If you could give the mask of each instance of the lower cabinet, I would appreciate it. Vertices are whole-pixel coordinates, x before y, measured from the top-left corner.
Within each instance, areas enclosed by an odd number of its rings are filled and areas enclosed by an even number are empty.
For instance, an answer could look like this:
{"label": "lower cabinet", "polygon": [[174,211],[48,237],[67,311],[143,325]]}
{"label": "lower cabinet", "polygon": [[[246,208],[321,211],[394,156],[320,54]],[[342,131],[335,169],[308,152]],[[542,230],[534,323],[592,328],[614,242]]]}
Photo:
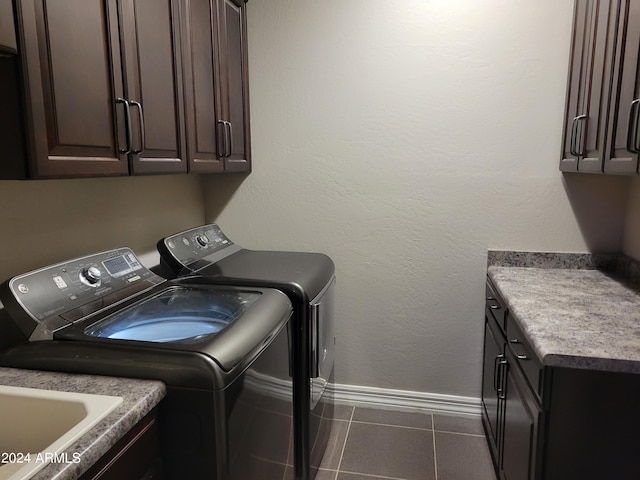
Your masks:
{"label": "lower cabinet", "polygon": [[[487,286],[487,302],[485,312],[485,337],[482,404],[483,402],[483,422],[495,469],[500,479],[515,480],[527,480],[536,478],[537,466],[537,446],[540,421],[542,412],[536,387],[540,384],[535,380],[541,377],[535,373],[540,370],[537,362],[519,330],[512,328],[513,332],[508,336],[509,320],[504,301],[495,293],[495,289],[489,282]],[[520,363],[530,362],[524,369]],[[532,372],[531,378],[526,377],[528,371]]]}
{"label": "lower cabinet", "polygon": [[156,408],[148,414],[86,472],[81,476],[79,480],[161,480],[163,476],[162,463],[160,455],[160,448],[159,429]]}
{"label": "lower cabinet", "polygon": [[542,366],[533,352],[516,319],[503,308],[494,307],[507,304],[494,293],[488,295],[485,313],[485,335],[482,398],[482,420],[498,480],[597,480],[610,479],[623,480],[640,479],[640,457],[637,446],[637,436],[640,431],[640,410],[637,403],[640,398],[640,374]]}
{"label": "lower cabinet", "polygon": [[512,353],[507,349],[506,359],[508,370],[504,387],[506,393],[505,397],[504,414],[502,464],[503,478],[510,480],[526,480],[535,478],[536,467],[536,441],[538,437],[538,427],[541,410],[524,377],[517,366]]}

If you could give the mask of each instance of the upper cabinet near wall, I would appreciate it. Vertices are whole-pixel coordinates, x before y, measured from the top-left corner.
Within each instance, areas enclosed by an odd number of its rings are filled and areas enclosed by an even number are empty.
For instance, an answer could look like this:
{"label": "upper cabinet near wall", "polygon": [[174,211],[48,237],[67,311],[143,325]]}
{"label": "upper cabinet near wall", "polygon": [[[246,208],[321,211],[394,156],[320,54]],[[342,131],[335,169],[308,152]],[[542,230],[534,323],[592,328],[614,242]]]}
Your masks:
{"label": "upper cabinet near wall", "polygon": [[249,171],[251,166],[250,161],[250,146],[248,72],[246,37],[246,8],[241,1],[227,0],[217,0],[218,14],[218,37],[222,59],[220,72],[222,95],[222,120],[227,122],[228,136],[228,144],[225,156],[225,170],[230,171]]}
{"label": "upper cabinet near wall", "polygon": [[4,52],[13,53],[17,53],[17,46],[15,34],[14,18],[12,0],[0,0],[0,55]]}
{"label": "upper cabinet near wall", "polygon": [[628,0],[622,2],[619,18],[619,22],[615,63],[613,88],[611,99],[613,111],[609,126],[606,140],[608,147],[604,167],[604,173],[629,174],[637,173],[638,168],[638,155],[640,151],[640,140],[639,136],[640,122],[640,66],[639,62],[640,44],[640,3],[636,0]]}
{"label": "upper cabinet near wall", "polygon": [[601,172],[605,153],[605,141],[608,116],[608,102],[612,79],[611,75],[616,37],[618,25],[617,18],[620,0],[575,0],[574,20],[568,80],[563,138],[563,152],[560,164],[560,170],[570,172]]}
{"label": "upper cabinet near wall", "polygon": [[0,140],[12,154],[0,159],[0,178],[47,178],[192,172],[250,171],[245,6],[221,0],[216,3],[197,0],[17,0],[16,5],[19,55],[11,61],[0,61],[0,101],[16,104],[0,113]]}
{"label": "upper cabinet near wall", "polygon": [[190,172],[247,171],[251,170],[250,147],[248,80],[246,37],[246,8],[244,3],[227,0],[184,0],[183,48],[186,116]]}
{"label": "upper cabinet near wall", "polygon": [[640,115],[640,65],[638,61],[640,50],[640,3],[635,0],[576,0],[564,124],[563,147],[560,169],[567,172],[637,174],[640,140],[638,131]]}

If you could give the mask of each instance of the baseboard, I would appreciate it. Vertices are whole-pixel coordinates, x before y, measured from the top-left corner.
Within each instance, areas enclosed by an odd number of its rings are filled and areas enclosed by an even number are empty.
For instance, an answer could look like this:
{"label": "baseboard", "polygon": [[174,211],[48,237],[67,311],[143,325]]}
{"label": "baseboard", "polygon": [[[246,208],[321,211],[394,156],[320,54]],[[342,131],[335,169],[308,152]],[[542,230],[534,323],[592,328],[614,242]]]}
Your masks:
{"label": "baseboard", "polygon": [[371,387],[335,384],[331,384],[326,386],[329,394],[333,396],[335,403],[339,404],[364,407],[373,407],[391,410],[414,411],[426,411],[437,413],[480,416],[481,412],[481,402],[480,398],[398,390]]}

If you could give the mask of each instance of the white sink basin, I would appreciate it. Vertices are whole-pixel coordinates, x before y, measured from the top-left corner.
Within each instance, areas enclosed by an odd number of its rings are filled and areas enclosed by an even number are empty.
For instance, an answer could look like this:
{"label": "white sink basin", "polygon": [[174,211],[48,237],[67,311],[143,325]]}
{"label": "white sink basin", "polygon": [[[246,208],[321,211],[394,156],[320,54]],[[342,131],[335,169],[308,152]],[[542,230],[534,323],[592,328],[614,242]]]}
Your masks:
{"label": "white sink basin", "polygon": [[50,462],[78,462],[79,458],[61,454],[64,450],[100,421],[123,401],[122,397],[44,390],[0,385],[0,480],[27,480]]}

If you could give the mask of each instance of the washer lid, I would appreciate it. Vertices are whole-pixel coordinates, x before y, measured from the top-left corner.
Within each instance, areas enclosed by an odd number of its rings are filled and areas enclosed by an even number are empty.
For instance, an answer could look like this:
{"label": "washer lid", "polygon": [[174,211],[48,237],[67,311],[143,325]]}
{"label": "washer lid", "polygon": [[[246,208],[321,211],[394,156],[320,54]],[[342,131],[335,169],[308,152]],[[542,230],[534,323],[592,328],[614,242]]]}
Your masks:
{"label": "washer lid", "polygon": [[141,302],[86,328],[84,332],[88,336],[113,339],[152,342],[196,343],[215,335],[235,321],[260,297],[261,293],[256,291],[228,290],[215,290],[192,287],[173,286]]}

